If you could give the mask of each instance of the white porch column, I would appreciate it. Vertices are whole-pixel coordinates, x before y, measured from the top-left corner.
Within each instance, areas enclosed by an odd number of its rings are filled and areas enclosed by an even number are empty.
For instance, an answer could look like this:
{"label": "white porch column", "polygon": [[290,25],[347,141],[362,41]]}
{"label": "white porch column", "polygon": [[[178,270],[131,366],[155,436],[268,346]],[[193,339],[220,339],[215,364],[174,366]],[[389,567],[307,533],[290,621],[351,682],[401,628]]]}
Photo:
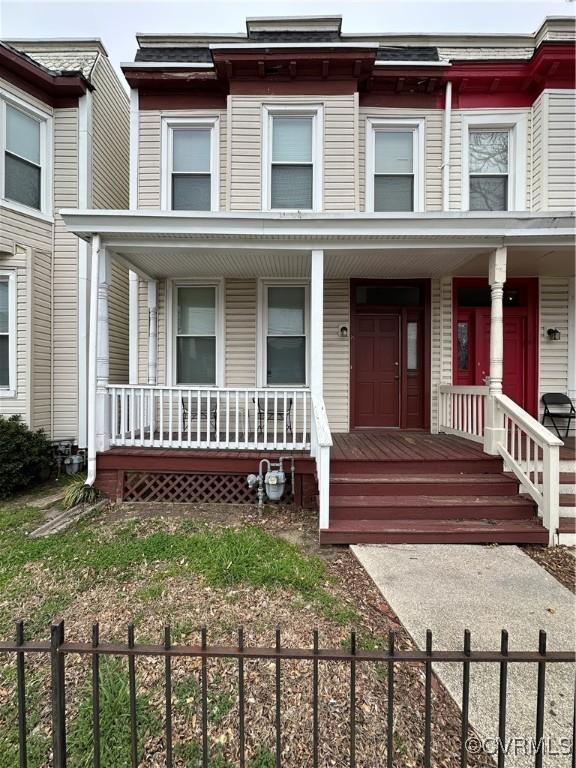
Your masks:
{"label": "white porch column", "polygon": [[148,299],[149,321],[148,370],[148,384],[153,385],[157,385],[157,350],[158,342],[157,338],[158,312],[158,285],[157,280],[148,280]]}
{"label": "white porch column", "polygon": [[323,398],[323,312],[324,250],[313,250],[311,254],[311,276],[310,299],[310,386],[312,394]]}
{"label": "white porch column", "polygon": [[500,247],[490,254],[489,269],[489,281],[491,288],[490,360],[489,393],[487,407],[485,435],[485,452],[494,455],[498,453],[498,444],[503,441],[504,436],[503,421],[496,408],[493,395],[502,394],[503,368],[503,302],[504,284],[506,280],[506,267],[507,251],[506,247]]}
{"label": "white porch column", "polygon": [[576,279],[572,276],[569,280],[568,331],[568,381],[567,394],[576,404]]}
{"label": "white porch column", "polygon": [[108,389],[109,381],[109,291],[111,279],[110,255],[105,247],[101,245],[98,262],[97,317],[97,349],[96,372],[96,449],[101,452],[107,450],[110,446],[110,401]]}
{"label": "white porch column", "polygon": [[130,270],[129,273],[129,380],[130,384],[135,385],[139,383],[138,360],[139,320],[139,277],[134,271]]}

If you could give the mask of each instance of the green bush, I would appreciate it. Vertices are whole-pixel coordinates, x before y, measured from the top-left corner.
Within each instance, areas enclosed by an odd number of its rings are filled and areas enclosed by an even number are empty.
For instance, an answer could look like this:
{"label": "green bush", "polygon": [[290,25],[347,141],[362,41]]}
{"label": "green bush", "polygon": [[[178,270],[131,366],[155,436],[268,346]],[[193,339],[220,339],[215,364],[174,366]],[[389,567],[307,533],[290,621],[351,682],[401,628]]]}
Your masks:
{"label": "green bush", "polygon": [[32,431],[21,421],[19,416],[13,416],[7,419],[0,416],[0,499],[6,498],[11,495],[49,478],[54,468],[54,460],[52,448],[43,431]]}

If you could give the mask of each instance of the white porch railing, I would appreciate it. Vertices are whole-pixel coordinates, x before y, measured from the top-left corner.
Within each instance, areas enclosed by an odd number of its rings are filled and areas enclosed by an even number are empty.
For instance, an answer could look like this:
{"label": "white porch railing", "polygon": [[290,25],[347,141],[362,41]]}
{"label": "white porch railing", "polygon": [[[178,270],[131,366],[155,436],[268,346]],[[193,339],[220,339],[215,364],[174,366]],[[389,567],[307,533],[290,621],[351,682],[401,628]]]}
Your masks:
{"label": "white porch railing", "polygon": [[310,444],[311,410],[309,389],[297,389],[219,388],[109,385],[108,389],[111,398],[110,446],[268,450],[309,450]]}
{"label": "white porch railing", "polygon": [[458,435],[477,442],[483,442],[486,419],[486,397],[488,393],[488,386],[463,386],[439,385],[439,431],[450,434]]}
{"label": "white porch railing", "polygon": [[330,449],[333,444],[324,402],[323,398],[312,394],[312,409],[313,413],[312,426],[311,455],[315,457],[319,499],[319,526],[321,530],[329,528],[329,499],[330,477]]}
{"label": "white porch railing", "polygon": [[[489,387],[475,387],[440,385],[439,390],[439,431],[460,436],[487,445],[486,427],[491,426],[496,436],[495,448],[504,461],[505,469],[514,473],[521,485],[524,492],[530,495],[537,505],[543,524],[549,531],[549,543],[552,544],[559,524],[559,449],[563,442],[507,396],[502,394],[489,395]],[[494,424],[488,424],[488,418],[493,418]],[[491,398],[493,407],[488,407]]]}
{"label": "white porch railing", "polygon": [[[498,443],[498,450],[507,468],[515,474],[522,486],[523,491],[529,494],[538,506],[543,525],[549,530],[549,543],[552,544],[559,525],[559,449],[563,442],[507,396],[502,394],[493,395],[495,403],[495,413],[502,424],[504,439]],[[539,478],[542,474],[542,486],[540,487]]]}

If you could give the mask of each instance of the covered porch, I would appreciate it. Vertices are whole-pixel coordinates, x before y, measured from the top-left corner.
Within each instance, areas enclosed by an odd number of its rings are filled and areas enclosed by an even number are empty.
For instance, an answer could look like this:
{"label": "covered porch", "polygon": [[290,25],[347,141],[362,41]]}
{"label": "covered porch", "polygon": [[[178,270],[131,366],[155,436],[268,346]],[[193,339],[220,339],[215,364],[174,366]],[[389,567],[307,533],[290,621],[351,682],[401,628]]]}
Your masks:
{"label": "covered porch", "polygon": [[[555,469],[545,469],[547,446],[554,452],[554,441],[523,408],[509,404],[502,393],[504,285],[508,275],[564,274],[569,268],[572,218],[516,214],[481,216],[466,214],[410,215],[399,217],[302,215],[181,214],[144,211],[129,213],[106,212],[64,213],[66,222],[78,235],[91,240],[91,306],[87,420],[88,452],[95,473],[97,454],[119,449],[174,450],[201,452],[237,451],[307,453],[314,462],[321,531],[330,525],[330,452],[336,435],[356,429],[368,441],[367,428],[391,426],[421,429],[421,434],[445,432],[480,445],[489,457],[507,452],[524,478],[526,461],[552,477]],[[357,281],[426,286],[419,307],[397,306],[396,336],[389,355],[377,339],[371,355],[390,361],[389,371],[376,371],[376,381],[361,382],[364,391],[381,392],[379,418],[396,399],[405,423],[362,424],[353,410],[367,399],[354,394],[358,327],[355,323],[353,287]],[[454,384],[452,282],[454,275],[482,277],[489,290],[489,345],[485,384],[463,385]],[[131,269],[130,381],[111,382],[108,303],[113,260]],[[210,324],[189,334],[179,333],[180,287],[211,287]],[[212,379],[183,380],[179,336],[215,339],[208,354]],[[515,430],[539,446],[521,458],[504,441]],[[287,302],[273,307],[271,289],[298,289]],[[284,344],[289,363],[275,368],[270,359]],[[288,332],[271,327],[280,314]],[[418,373],[420,380],[418,395],[408,393]],[[198,318],[207,307],[192,306],[192,314]],[[421,399],[420,416],[409,403]],[[365,319],[373,311],[370,306],[357,314]]]}

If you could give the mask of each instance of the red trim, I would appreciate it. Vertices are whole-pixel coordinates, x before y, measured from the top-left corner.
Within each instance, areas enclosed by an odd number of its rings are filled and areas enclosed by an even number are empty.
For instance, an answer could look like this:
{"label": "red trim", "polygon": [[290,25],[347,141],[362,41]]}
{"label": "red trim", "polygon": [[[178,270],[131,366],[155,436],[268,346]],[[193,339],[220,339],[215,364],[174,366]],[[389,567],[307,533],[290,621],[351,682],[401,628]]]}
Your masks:
{"label": "red trim", "polygon": [[357,91],[357,83],[356,79],[324,80],[319,79],[283,81],[268,79],[261,79],[257,80],[234,80],[230,82],[230,93],[237,95],[297,95],[351,95]]}
{"label": "red trim", "polygon": [[190,91],[184,92],[177,92],[158,90],[141,90],[139,93],[139,108],[143,111],[150,110],[173,109],[226,109],[226,94],[203,90],[195,92]]}
{"label": "red trim", "polygon": [[0,76],[38,99],[51,106],[56,107],[70,106],[71,101],[76,106],[78,98],[88,90],[94,89],[81,74],[58,75],[52,74],[17,52],[0,45]]}
{"label": "red trim", "polygon": [[[509,278],[505,284],[505,290],[516,288],[525,291],[527,300],[526,307],[504,309],[504,312],[521,312],[527,319],[527,353],[525,377],[527,404],[529,412],[536,417],[538,413],[538,376],[539,356],[538,331],[539,301],[539,278]],[[473,385],[482,384],[474,376],[474,372],[470,371],[469,375],[458,373],[457,360],[457,347],[456,338],[458,321],[467,314],[475,314],[475,307],[458,307],[458,288],[464,285],[472,287],[487,287],[487,278],[454,278],[452,289],[452,308],[453,312],[452,331],[453,346],[452,379],[454,384]]]}

